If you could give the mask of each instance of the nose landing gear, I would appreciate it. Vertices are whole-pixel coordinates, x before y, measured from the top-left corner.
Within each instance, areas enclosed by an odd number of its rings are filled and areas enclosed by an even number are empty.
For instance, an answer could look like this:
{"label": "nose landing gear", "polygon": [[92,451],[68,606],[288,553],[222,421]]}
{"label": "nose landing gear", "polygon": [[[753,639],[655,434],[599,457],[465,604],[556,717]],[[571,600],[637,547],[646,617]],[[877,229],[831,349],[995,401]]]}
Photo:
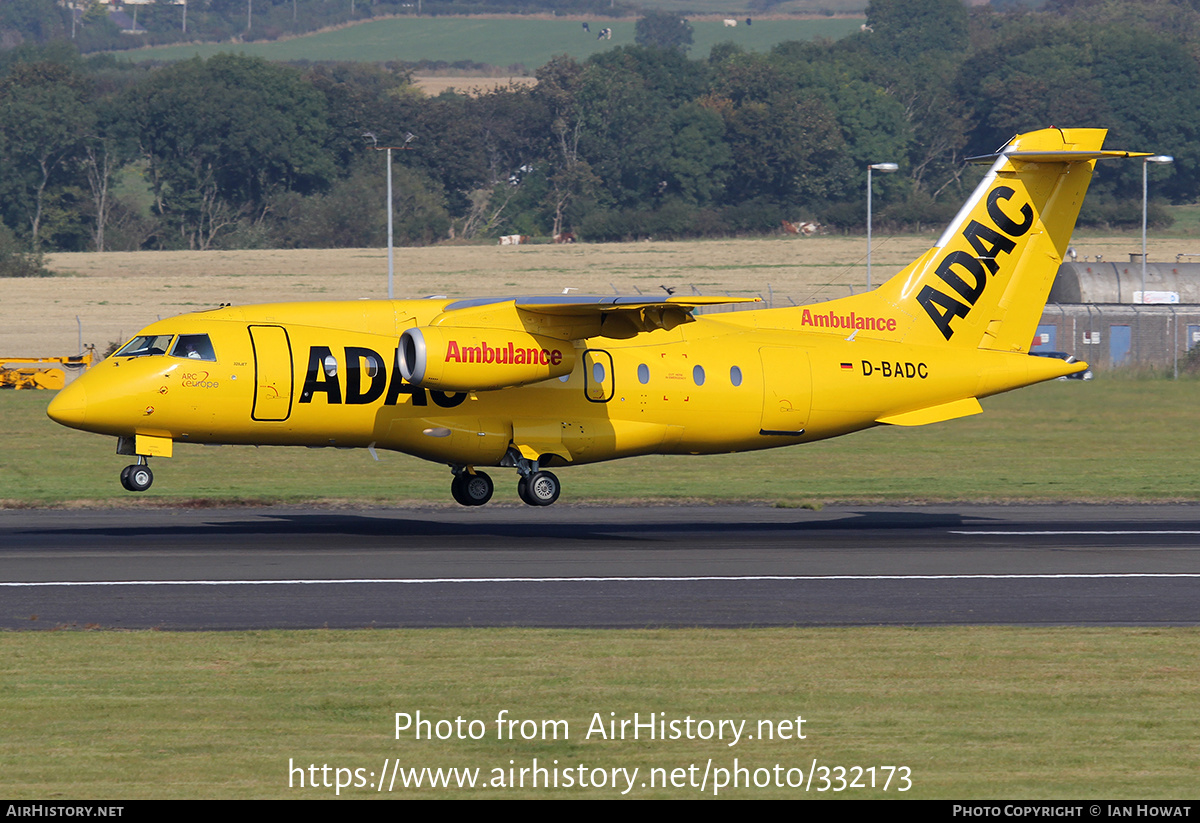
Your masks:
{"label": "nose landing gear", "polygon": [[120,475],[120,483],[127,491],[140,492],[148,490],[153,482],[153,475],[144,456],[138,456],[138,463],[124,468]]}

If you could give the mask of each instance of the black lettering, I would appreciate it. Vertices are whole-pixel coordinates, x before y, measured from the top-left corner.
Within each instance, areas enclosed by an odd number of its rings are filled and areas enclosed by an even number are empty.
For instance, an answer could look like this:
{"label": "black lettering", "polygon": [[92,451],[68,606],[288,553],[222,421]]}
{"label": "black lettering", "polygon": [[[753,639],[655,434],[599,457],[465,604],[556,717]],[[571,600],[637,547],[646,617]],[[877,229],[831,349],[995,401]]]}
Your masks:
{"label": "black lettering", "polygon": [[863,360],[862,363],[862,374],[865,376],[870,376],[873,371],[873,366],[869,361]]}
{"label": "black lettering", "polygon": [[467,397],[466,393],[450,393],[434,390],[429,393],[435,404],[443,408],[453,408],[463,403]]}
{"label": "black lettering", "polygon": [[926,364],[920,362],[917,366],[917,372],[918,376],[922,379],[926,379],[928,376],[928,372]]}
{"label": "black lettering", "polygon": [[427,406],[428,402],[425,390],[414,386],[403,379],[399,366],[400,349],[397,347],[394,357],[392,375],[387,395],[385,399],[385,405],[393,406],[398,403],[399,395],[403,393],[411,395],[413,406]]}
{"label": "black lettering", "polygon": [[[977,259],[967,252],[963,251],[955,251],[948,254],[939,264],[936,273],[973,307],[986,286],[986,276],[983,265]],[[973,276],[975,281],[974,285],[970,286],[950,268],[955,265],[959,265]]]}
{"label": "black lettering", "polygon": [[305,382],[300,399],[301,404],[311,402],[314,394],[319,392],[326,393],[328,404],[341,404],[341,399],[340,383],[336,373],[327,376],[324,367],[324,362],[327,357],[332,357],[330,348],[322,346],[312,346],[310,350],[310,354]]}
{"label": "black lettering", "polygon": [[988,269],[993,276],[997,273],[999,265],[995,258],[998,254],[1011,252],[1015,247],[1015,242],[997,231],[976,221],[972,220],[963,231],[962,235],[971,245],[980,260]]}
{"label": "black lettering", "polygon": [[914,377],[916,372],[914,364],[910,362],[906,362],[904,365],[904,376],[910,379]]}
{"label": "black lettering", "polygon": [[[387,377],[383,359],[378,353],[368,348],[356,347],[345,347],[347,383],[345,402],[354,405],[369,404],[382,395],[387,383]],[[370,377],[371,383],[365,392],[361,391],[362,378],[364,371],[362,364],[364,360],[374,366],[374,374]]]}
{"label": "black lettering", "polygon": [[[944,335],[946,340],[950,340],[954,333],[949,324],[954,317],[965,317],[969,311],[969,307],[962,303],[930,286],[926,285],[917,296],[917,300]],[[936,307],[940,307],[946,311],[941,311]]]}
{"label": "black lettering", "polygon": [[1033,214],[1031,206],[1027,203],[1021,207],[1020,212],[1023,218],[1023,222],[1019,224],[1014,221],[1001,210],[998,201],[1002,199],[1008,200],[1015,194],[1015,190],[1006,186],[998,186],[989,192],[987,204],[988,214],[1003,233],[1011,237],[1020,237],[1030,229],[1033,223]]}
{"label": "black lettering", "polygon": [[882,375],[885,377],[892,377],[891,364],[887,361],[883,361],[881,365]]}

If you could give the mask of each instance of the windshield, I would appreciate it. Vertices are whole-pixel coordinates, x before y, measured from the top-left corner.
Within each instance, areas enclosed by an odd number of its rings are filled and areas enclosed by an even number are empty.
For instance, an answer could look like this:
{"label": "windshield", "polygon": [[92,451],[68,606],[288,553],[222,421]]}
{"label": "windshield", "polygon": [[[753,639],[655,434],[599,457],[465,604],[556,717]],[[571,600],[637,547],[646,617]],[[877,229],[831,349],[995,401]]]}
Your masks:
{"label": "windshield", "polygon": [[174,335],[145,335],[136,337],[116,352],[113,356],[132,357],[166,354],[171,341]]}
{"label": "windshield", "polygon": [[184,334],[179,336],[170,352],[171,356],[210,361],[216,361],[215,353],[208,334]]}

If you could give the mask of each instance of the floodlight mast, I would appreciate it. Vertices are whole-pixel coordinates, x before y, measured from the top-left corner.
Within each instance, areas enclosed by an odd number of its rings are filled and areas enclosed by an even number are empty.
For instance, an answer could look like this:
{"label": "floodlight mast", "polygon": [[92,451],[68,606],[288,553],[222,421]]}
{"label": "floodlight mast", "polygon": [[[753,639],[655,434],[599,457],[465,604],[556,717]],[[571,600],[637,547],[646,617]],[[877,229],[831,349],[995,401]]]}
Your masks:
{"label": "floodlight mast", "polygon": [[1141,303],[1146,304],[1147,237],[1148,187],[1148,179],[1147,170],[1149,164],[1165,165],[1173,163],[1174,156],[1162,155],[1143,157],[1143,191],[1142,230],[1141,277]]}
{"label": "floodlight mast", "polygon": [[867,280],[866,284],[867,290],[871,290],[871,258],[872,236],[872,170],[887,173],[892,173],[898,171],[898,164],[889,162],[868,165],[867,170],[867,237],[868,241],[867,260]]}
{"label": "floodlight mast", "polygon": [[379,146],[376,135],[371,132],[365,132],[362,137],[372,139],[374,150],[385,150],[387,154],[387,195],[388,277],[388,299],[394,299],[394,263],[393,240],[393,199],[392,176],[392,150],[409,150],[408,143],[415,139],[415,135],[410,132],[405,134],[405,138],[401,146],[391,146],[383,147]]}

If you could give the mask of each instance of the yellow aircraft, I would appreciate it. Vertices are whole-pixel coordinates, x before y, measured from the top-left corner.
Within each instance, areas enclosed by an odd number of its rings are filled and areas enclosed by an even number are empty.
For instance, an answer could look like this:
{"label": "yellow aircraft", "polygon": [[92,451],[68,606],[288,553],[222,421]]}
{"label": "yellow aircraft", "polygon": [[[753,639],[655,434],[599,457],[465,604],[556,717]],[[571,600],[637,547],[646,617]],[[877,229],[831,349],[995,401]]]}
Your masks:
{"label": "yellow aircraft", "polygon": [[1017,136],[990,159],[991,169],[933,248],[873,292],[809,306],[694,315],[694,308],[743,301],[729,298],[560,296],[291,303],[218,308],[156,322],[55,396],[47,414],[62,425],[118,437],[117,453],[137,457],[120,475],[126,490],[145,491],[154,480],[146,458],[171,456],[174,442],[390,449],[450,465],[452,497],[464,506],[484,505],[493,495],[493,481],[479,467],[515,467],[519,497],[530,506],[550,505],[560,496],[560,481],[546,469],[645,454],[708,454],[769,448],[816,441],[883,424],[913,427],[980,413],[980,398],[1087,369],[1087,364],[1028,356],[1031,341],[1098,159],[1146,154],[1101,150],[1105,130],[1052,128]]}

